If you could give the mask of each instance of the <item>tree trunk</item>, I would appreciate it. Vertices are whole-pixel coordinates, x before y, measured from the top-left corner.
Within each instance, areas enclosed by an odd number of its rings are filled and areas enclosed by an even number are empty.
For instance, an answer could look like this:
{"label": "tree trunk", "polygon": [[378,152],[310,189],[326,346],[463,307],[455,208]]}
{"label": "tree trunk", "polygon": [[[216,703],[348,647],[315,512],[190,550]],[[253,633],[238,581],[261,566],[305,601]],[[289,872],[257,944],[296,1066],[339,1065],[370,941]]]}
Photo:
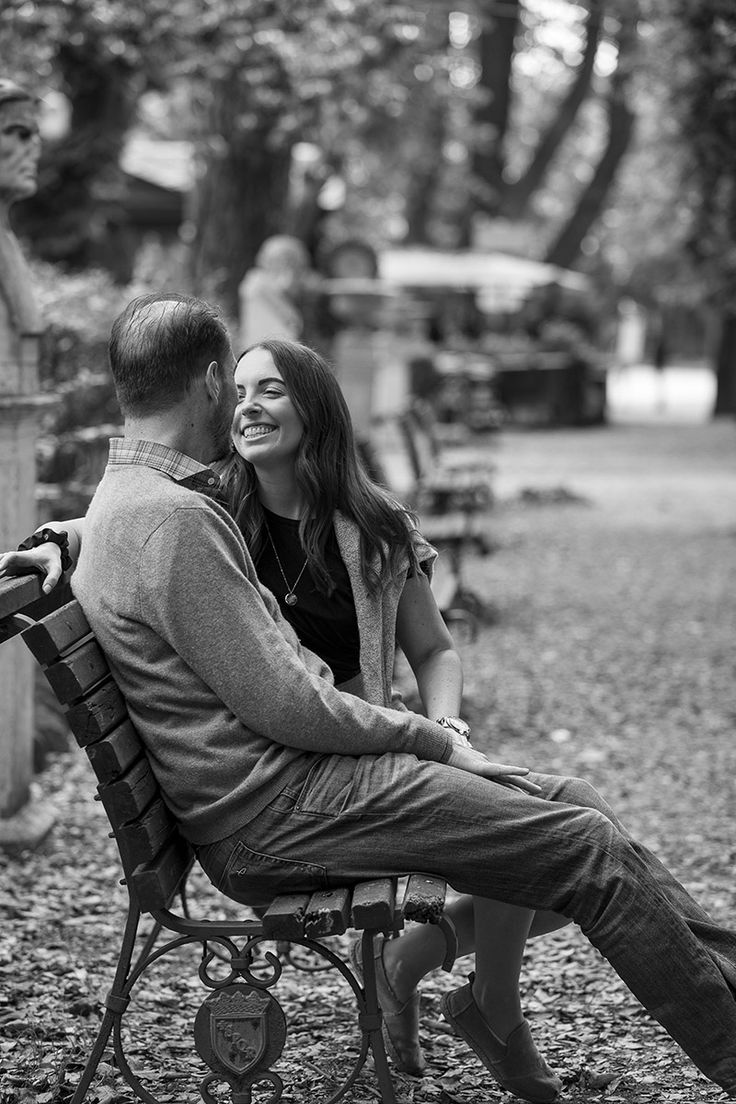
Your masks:
{"label": "tree trunk", "polygon": [[480,88],[486,95],[486,102],[476,113],[476,125],[485,135],[473,157],[473,168],[475,201],[474,208],[497,216],[504,188],[503,171],[505,167],[504,143],[508,127],[511,96],[510,80],[516,39],[520,23],[521,0],[506,0],[503,6],[503,13],[497,20],[491,15],[486,17],[480,37],[479,49],[481,70]]}
{"label": "tree trunk", "polygon": [[545,259],[547,263],[569,268],[578,258],[583,240],[602,212],[607,196],[614,181],[618,167],[628,147],[633,129],[634,115],[624,103],[612,104],[609,113],[609,141],[590,182],[583,192],[573,214],[547,252]]}
{"label": "tree trunk", "polygon": [[504,183],[500,203],[500,214],[511,220],[521,219],[526,213],[530,200],[542,184],[556,151],[569,131],[590,88],[595,58],[599,43],[603,13],[601,0],[591,0],[589,16],[587,23],[584,55],[572,84],[549,126],[541,136],[529,166],[519,179],[511,183]]}
{"label": "tree trunk", "polygon": [[[256,111],[248,102],[249,90],[238,70],[215,85],[210,113],[210,137],[204,158],[205,170],[196,188],[193,216],[195,231],[190,253],[190,272],[195,292],[220,303],[229,318],[237,318],[239,285],[246,271],[251,268],[258,248],[267,237],[285,231],[292,141],[276,135],[283,100],[274,98],[274,110],[268,114],[261,103]],[[275,61],[272,72],[282,73]],[[249,124],[258,119],[257,128]]]}
{"label": "tree trunk", "polygon": [[407,244],[425,244],[428,240],[428,224],[442,164],[442,144],[444,139],[446,126],[445,113],[436,105],[427,123],[426,134],[427,148],[422,150],[421,162],[417,160],[408,182],[405,211],[408,227],[406,238]]}
{"label": "tree trunk", "polygon": [[722,315],[718,348],[716,356],[716,371],[717,387],[714,411],[714,416],[728,415],[732,416],[736,415],[736,314],[729,311]]}
{"label": "tree trunk", "polygon": [[608,140],[591,180],[584,190],[572,215],[547,252],[545,260],[549,263],[569,268],[578,258],[583,240],[602,212],[607,197],[615,178],[618,167],[629,145],[632,136],[635,116],[628,103],[628,91],[637,39],[636,2],[628,4],[628,10],[622,19],[617,41],[619,55],[617,68],[612,77],[608,101]]}

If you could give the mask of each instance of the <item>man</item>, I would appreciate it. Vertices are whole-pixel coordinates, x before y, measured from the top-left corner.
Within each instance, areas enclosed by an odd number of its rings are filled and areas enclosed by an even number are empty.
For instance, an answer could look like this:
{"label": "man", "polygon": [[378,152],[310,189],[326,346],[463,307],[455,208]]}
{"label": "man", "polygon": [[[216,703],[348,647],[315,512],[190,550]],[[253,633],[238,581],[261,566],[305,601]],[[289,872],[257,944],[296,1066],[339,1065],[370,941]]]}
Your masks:
{"label": "man", "polygon": [[[112,441],[109,465],[88,512],[84,545],[72,584],[120,683],[167,800],[214,882],[235,898],[261,904],[277,891],[301,890],[417,869],[444,876],[458,891],[573,918],[643,1003],[707,1076],[736,1097],[736,936],[714,924],[655,858],[626,834],[598,794],[580,780],[531,775],[523,768],[494,764],[434,722],[410,713],[375,707],[335,690],[321,661],[301,647],[270,594],[261,589],[241,534],[217,499],[217,478],[206,465],[227,450],[234,401],[232,352],[225,328],[212,308],[198,300],[168,294],[135,299],[113,325],[109,358],[125,422],[125,437]],[[480,1013],[484,998],[470,985],[450,994],[450,1019],[490,1069],[492,1056],[511,1051],[492,1034]],[[553,1100],[559,1084],[539,1059],[538,1072]]]}

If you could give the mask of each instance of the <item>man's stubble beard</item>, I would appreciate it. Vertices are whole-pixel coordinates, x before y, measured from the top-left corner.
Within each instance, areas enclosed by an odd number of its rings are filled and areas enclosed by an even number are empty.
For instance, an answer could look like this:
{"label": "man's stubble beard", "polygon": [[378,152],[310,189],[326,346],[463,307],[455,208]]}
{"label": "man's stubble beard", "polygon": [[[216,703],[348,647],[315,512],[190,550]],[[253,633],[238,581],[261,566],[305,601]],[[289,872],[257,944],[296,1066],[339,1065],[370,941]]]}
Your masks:
{"label": "man's stubble beard", "polygon": [[212,434],[214,454],[211,459],[213,463],[226,459],[231,452],[232,444],[232,436],[231,431],[234,409],[229,406],[226,408],[223,404],[213,415],[213,430]]}

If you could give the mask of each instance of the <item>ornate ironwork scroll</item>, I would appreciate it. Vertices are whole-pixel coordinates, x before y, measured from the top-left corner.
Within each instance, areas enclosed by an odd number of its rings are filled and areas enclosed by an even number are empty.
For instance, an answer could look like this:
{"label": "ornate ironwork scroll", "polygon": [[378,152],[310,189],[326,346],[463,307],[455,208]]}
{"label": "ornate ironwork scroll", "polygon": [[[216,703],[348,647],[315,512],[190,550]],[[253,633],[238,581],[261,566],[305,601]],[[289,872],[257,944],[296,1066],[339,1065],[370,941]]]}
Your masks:
{"label": "ornate ironwork scroll", "polygon": [[[183,936],[169,941],[139,959],[117,999],[119,1007],[113,1031],[113,1043],[118,1067],[137,1098],[147,1104],[159,1104],[131,1068],[124,1053],[122,1034],[122,1022],[134,986],[144,972],[167,953],[188,944],[201,944],[203,953],[199,968],[200,981],[211,991],[200,1006],[194,1021],[194,1042],[199,1055],[211,1071],[200,1083],[199,1092],[205,1104],[219,1104],[222,1098],[213,1096],[213,1087],[223,1082],[229,1086],[232,1104],[252,1104],[254,1090],[258,1089],[258,1104],[278,1104],[285,1088],[280,1076],[270,1068],[281,1056],[287,1037],[286,1017],[277,999],[269,990],[276,985],[282,975],[282,964],[277,955],[259,945],[270,942],[261,933],[246,938],[240,947],[233,940],[221,935],[205,941],[195,936]],[[323,1103],[337,1104],[353,1085],[365,1064],[370,1048],[370,1034],[365,1025],[365,1002],[362,988],[347,964],[335,952],[316,940],[304,939],[291,941],[307,950],[312,959],[322,959],[327,969],[334,968],[345,978],[353,993],[356,1003],[356,1021],[361,1030],[360,1053],[348,1060],[351,1064],[341,1085]],[[215,977],[210,968],[218,963],[225,966],[224,976]]]}

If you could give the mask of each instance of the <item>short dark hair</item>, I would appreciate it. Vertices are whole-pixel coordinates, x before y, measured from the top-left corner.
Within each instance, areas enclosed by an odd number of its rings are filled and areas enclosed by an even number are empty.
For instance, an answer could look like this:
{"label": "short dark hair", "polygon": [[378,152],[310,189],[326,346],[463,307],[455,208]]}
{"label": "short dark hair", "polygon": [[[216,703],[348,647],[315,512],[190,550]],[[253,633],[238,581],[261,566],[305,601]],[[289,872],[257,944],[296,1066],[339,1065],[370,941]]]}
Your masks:
{"label": "short dark hair", "polygon": [[147,294],[133,299],[113,323],[109,345],[109,359],[118,399],[123,414],[151,414],[171,407],[185,395],[194,379],[205,372],[212,360],[222,364],[232,357],[230,338],[224,321],[218,309],[201,299],[172,292]]}

